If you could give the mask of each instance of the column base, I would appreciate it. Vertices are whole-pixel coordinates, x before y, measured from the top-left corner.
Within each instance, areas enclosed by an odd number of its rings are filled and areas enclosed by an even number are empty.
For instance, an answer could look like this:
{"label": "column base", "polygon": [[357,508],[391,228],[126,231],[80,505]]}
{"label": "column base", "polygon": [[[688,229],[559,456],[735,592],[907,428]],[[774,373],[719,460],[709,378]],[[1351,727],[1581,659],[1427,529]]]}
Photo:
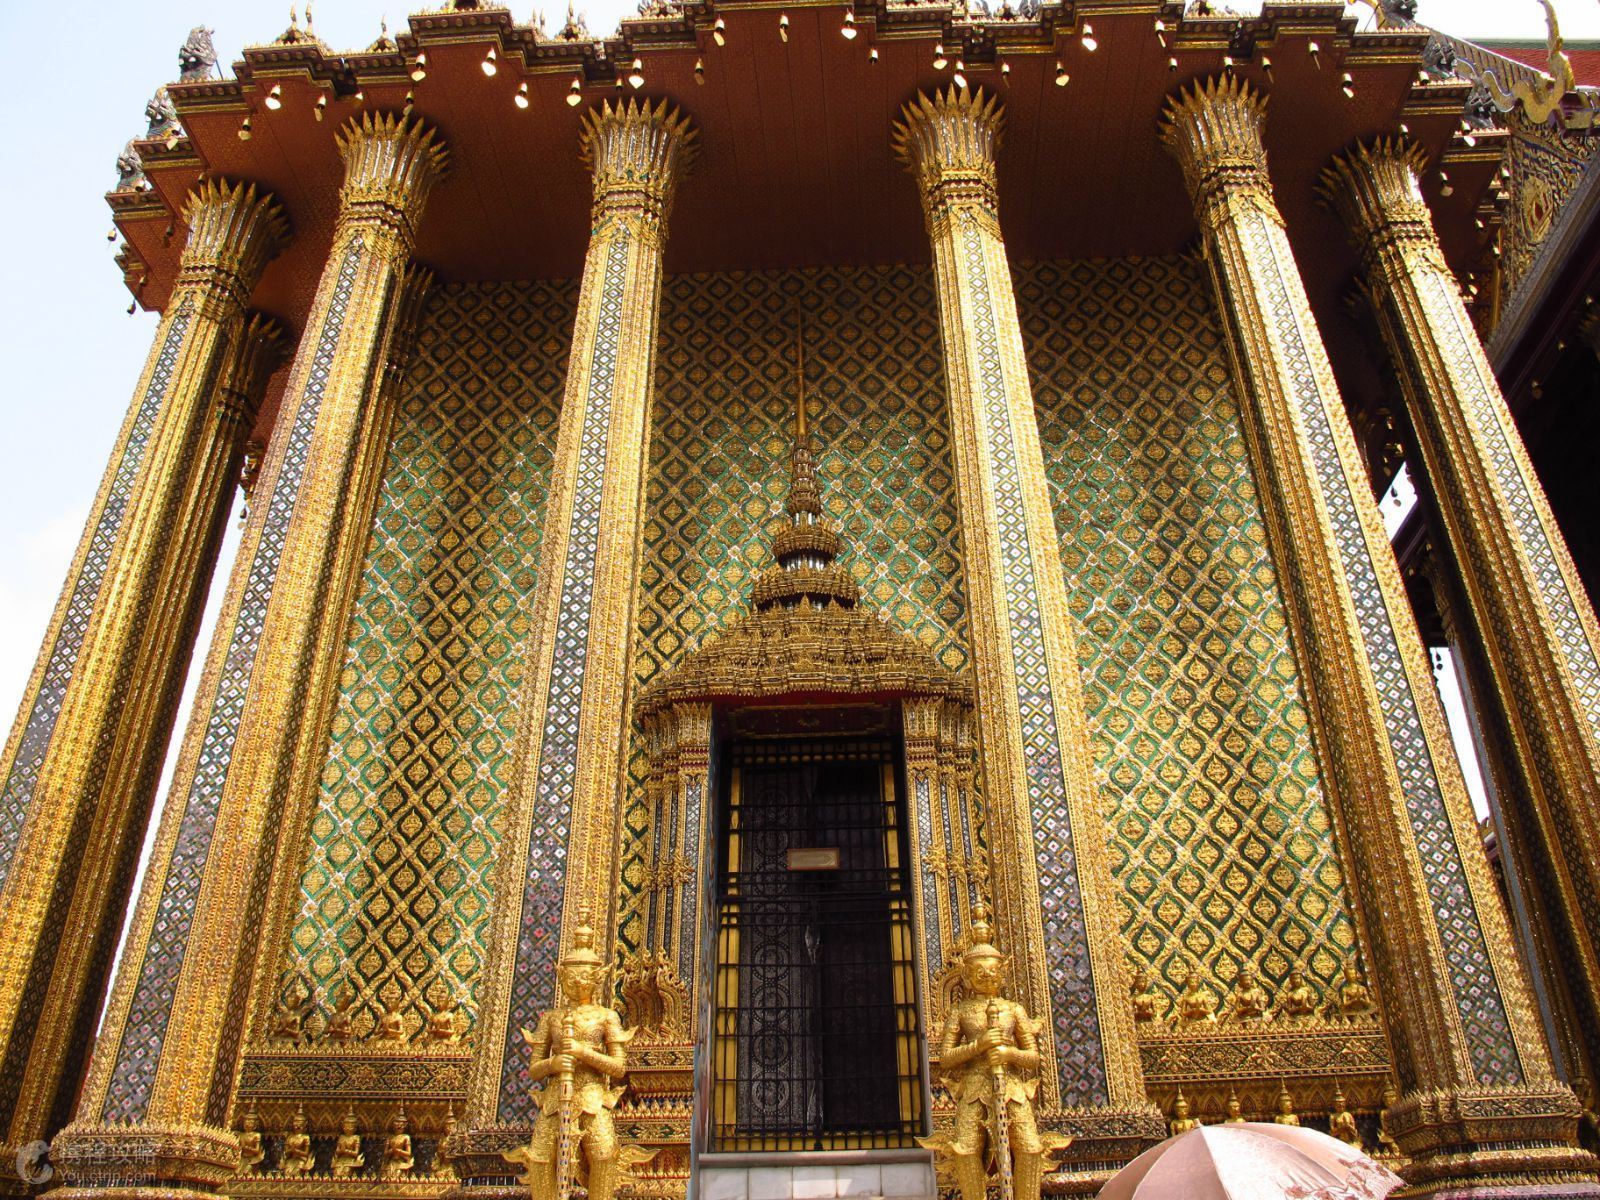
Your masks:
{"label": "column base", "polygon": [[1600,1159],[1578,1146],[1577,1128],[1581,1110],[1571,1090],[1553,1082],[1526,1086],[1406,1094],[1390,1111],[1390,1129],[1409,1161],[1402,1171],[1407,1186],[1395,1196],[1462,1197],[1523,1197],[1564,1196],[1600,1198]]}
{"label": "column base", "polygon": [[1167,1123],[1154,1103],[1128,1108],[1101,1107],[1069,1109],[1039,1115],[1039,1127],[1072,1136],[1073,1141],[1061,1156],[1057,1169],[1045,1177],[1041,1191],[1052,1196],[1092,1196],[1122,1167],[1167,1137]]}
{"label": "column base", "polygon": [[50,1193],[58,1200],[206,1200],[217,1195],[238,1170],[240,1160],[237,1139],[231,1132],[208,1126],[112,1126],[96,1124],[67,1126],[52,1144],[50,1159],[61,1185]]}

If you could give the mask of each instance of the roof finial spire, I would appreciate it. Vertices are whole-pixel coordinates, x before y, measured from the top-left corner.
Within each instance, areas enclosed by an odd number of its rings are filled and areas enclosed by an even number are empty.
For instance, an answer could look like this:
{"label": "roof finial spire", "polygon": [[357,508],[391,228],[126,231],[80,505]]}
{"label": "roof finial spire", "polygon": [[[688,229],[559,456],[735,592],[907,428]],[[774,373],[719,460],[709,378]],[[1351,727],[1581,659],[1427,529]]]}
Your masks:
{"label": "roof finial spire", "polygon": [[808,401],[805,388],[805,329],[803,308],[796,302],[796,337],[795,341],[796,393],[794,431],[791,452],[791,482],[785,511],[797,522],[810,523],[820,519],[822,513],[808,426]]}
{"label": "roof finial spire", "polygon": [[811,451],[805,373],[805,326],[803,310],[797,298],[795,307],[795,399],[790,486],[785,508],[791,523],[772,540],[772,552],[779,566],[758,580],[752,599],[757,608],[835,603],[845,607],[854,607],[859,591],[850,573],[835,561],[842,547],[840,536],[824,524],[814,457]]}

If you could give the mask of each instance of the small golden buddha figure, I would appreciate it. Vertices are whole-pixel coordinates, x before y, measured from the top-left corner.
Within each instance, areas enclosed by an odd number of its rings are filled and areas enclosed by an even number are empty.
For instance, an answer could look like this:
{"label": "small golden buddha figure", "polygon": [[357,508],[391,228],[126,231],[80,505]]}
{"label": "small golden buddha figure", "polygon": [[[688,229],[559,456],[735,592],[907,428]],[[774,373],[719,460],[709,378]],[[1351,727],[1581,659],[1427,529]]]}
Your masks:
{"label": "small golden buddha figure", "polygon": [[933,1149],[955,1178],[962,1200],[986,1200],[989,1162],[998,1151],[992,1143],[998,1105],[1005,1105],[1015,1200],[1039,1200],[1043,1176],[1070,1138],[1037,1130],[1033,1101],[1037,1090],[1040,1056],[1036,1039],[1038,1029],[1022,1005],[1001,996],[1005,960],[993,943],[988,911],[980,906],[973,914],[971,928],[972,943],[960,959],[965,996],[950,1008],[941,1037],[940,1069],[956,1108],[952,1132],[920,1140],[925,1147]]}
{"label": "small golden buddha figure", "polygon": [[1347,963],[1343,969],[1343,980],[1339,989],[1337,1002],[1339,1015],[1347,1019],[1354,1019],[1374,1013],[1376,1009],[1369,989],[1355,963]]}
{"label": "small golden buddha figure", "polygon": [[1359,1150],[1363,1148],[1355,1116],[1348,1108],[1346,1098],[1341,1088],[1337,1088],[1333,1100],[1333,1107],[1329,1117],[1329,1135]]}
{"label": "small golden buddha figure", "polygon": [[384,1179],[397,1179],[414,1169],[413,1140],[407,1130],[407,1117],[403,1104],[391,1120],[389,1134],[385,1142],[380,1174]]}
{"label": "small golden buddha figure", "polygon": [[431,1178],[439,1180],[454,1180],[456,1176],[446,1146],[448,1139],[456,1132],[457,1120],[452,1101],[447,1109],[442,1132],[436,1147],[430,1174]]}
{"label": "small golden buddha figure", "polygon": [[1245,1119],[1242,1113],[1241,1104],[1234,1089],[1230,1087],[1230,1091],[1226,1103],[1226,1112],[1225,1123],[1244,1123]]}
{"label": "small golden buddha figure", "polygon": [[314,1166],[312,1146],[303,1107],[297,1107],[292,1122],[290,1132],[285,1135],[283,1151],[280,1162],[280,1174],[292,1177],[302,1177],[310,1174]]}
{"label": "small golden buddha figure", "polygon": [[534,1200],[559,1200],[561,1165],[558,1152],[562,1124],[563,1090],[569,1091],[578,1166],[586,1170],[588,1200],[612,1200],[627,1165],[611,1114],[623,1091],[622,1082],[627,1070],[626,1047],[633,1034],[624,1032],[618,1013],[595,1000],[603,974],[603,963],[594,948],[595,932],[584,917],[575,931],[572,947],[557,966],[560,989],[568,1007],[546,1011],[535,1030],[521,1030],[530,1053],[529,1076],[536,1081],[544,1081],[530,1145],[504,1157],[525,1164]]}
{"label": "small golden buddha figure", "polygon": [[341,1132],[336,1140],[331,1166],[334,1178],[351,1178],[366,1164],[361,1148],[361,1139],[353,1109],[348,1107],[342,1123]]}
{"label": "small golden buddha figure", "polygon": [[1382,1095],[1382,1108],[1379,1113],[1378,1126],[1378,1155],[1383,1156],[1399,1157],[1402,1153],[1390,1130],[1390,1109],[1398,1102],[1398,1093],[1392,1082],[1385,1085]]}
{"label": "small golden buddha figure", "polygon": [[1306,982],[1302,971],[1297,968],[1290,971],[1279,1002],[1278,1015],[1283,1018],[1291,1020],[1304,1020],[1315,1016],[1318,997],[1313,988]]}
{"label": "small golden buddha figure", "polygon": [[237,1134],[240,1153],[240,1166],[239,1170],[241,1174],[253,1174],[258,1166],[264,1161],[265,1155],[259,1114],[253,1102],[243,1115],[241,1131]]}
{"label": "small golden buddha figure", "polygon": [[1201,981],[1198,970],[1191,966],[1186,973],[1183,991],[1179,995],[1176,1008],[1176,1022],[1180,1027],[1216,1023],[1216,997]]}
{"label": "small golden buddha figure", "polygon": [[1254,971],[1244,967],[1238,974],[1231,997],[1229,1015],[1232,1021],[1242,1023],[1263,1021],[1266,1017],[1270,998],[1258,981]]}
{"label": "small golden buddha figure", "polygon": [[459,1041],[461,1032],[459,1019],[460,1015],[458,998],[453,994],[447,994],[443,1003],[433,1011],[429,1018],[427,1026],[427,1036],[429,1041],[436,1044],[453,1044]]}
{"label": "small golden buddha figure", "polygon": [[302,1035],[303,1010],[299,1005],[290,1005],[280,998],[270,1028],[270,1038],[275,1041],[298,1042]]}
{"label": "small golden buddha figure", "polygon": [[354,1039],[354,1019],[352,1009],[354,1002],[354,995],[346,985],[341,987],[335,999],[335,1005],[327,1020],[325,1035],[328,1040],[344,1042]]}
{"label": "small golden buddha figure", "polygon": [[1188,1132],[1201,1126],[1201,1122],[1190,1115],[1190,1106],[1180,1087],[1175,1098],[1170,1125],[1170,1133],[1175,1136]]}
{"label": "small golden buddha figure", "polygon": [[1156,1019],[1158,998],[1152,987],[1152,980],[1147,970],[1143,967],[1137,967],[1130,990],[1135,1020],[1142,1023],[1152,1022]]}
{"label": "small golden buddha figure", "polygon": [[389,1043],[401,1042],[405,1040],[404,1020],[402,1014],[391,1005],[386,1004],[379,1017],[373,1033],[373,1038],[378,1041]]}
{"label": "small golden buddha figure", "polygon": [[1300,1120],[1294,1109],[1293,1099],[1285,1084],[1280,1080],[1280,1090],[1277,1097],[1278,1111],[1272,1118],[1273,1122],[1281,1125],[1292,1126],[1300,1126]]}

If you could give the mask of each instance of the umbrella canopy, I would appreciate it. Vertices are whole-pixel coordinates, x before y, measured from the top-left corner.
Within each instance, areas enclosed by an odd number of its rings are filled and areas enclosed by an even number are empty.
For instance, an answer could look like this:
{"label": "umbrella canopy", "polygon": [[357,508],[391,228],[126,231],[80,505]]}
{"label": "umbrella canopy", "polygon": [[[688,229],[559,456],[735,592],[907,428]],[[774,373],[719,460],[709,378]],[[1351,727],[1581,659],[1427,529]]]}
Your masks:
{"label": "umbrella canopy", "polygon": [[1239,1123],[1201,1126],[1149,1149],[1112,1178],[1100,1192],[1097,1200],[1378,1200],[1403,1182],[1400,1177],[1348,1145],[1313,1129],[1262,1123]]}

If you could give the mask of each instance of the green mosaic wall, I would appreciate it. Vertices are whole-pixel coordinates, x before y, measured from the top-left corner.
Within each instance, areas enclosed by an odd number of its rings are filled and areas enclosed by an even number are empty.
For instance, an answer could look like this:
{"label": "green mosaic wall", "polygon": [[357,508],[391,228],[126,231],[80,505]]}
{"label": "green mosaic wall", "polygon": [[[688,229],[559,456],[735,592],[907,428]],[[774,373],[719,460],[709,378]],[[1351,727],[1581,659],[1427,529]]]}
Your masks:
{"label": "green mosaic wall", "polygon": [[1298,965],[1325,991],[1354,946],[1353,927],[1281,600],[1238,418],[1225,348],[1199,266],[1177,258],[1029,265],[1017,271],[1018,299],[1080,650],[1090,730],[1125,929],[1135,959],[1176,987],[1189,961],[1225,982],[1248,962],[1273,982]]}
{"label": "green mosaic wall", "polygon": [[[925,267],[679,276],[666,281],[644,540],[637,680],[645,684],[744,608],[753,580],[772,562],[766,546],[785,496],[794,405],[796,328],[804,313],[808,389],[824,504],[829,518],[849,541],[843,561],[861,584],[864,598],[896,626],[923,642],[953,671],[967,668],[965,610],[942,363],[931,273]],[[640,935],[636,903],[642,883],[643,755],[636,738],[625,818],[621,942],[631,950]]]}
{"label": "green mosaic wall", "polygon": [[[1246,960],[1275,981],[1298,963],[1325,984],[1348,955],[1354,936],[1218,330],[1197,268],[1179,259],[1027,266],[1018,272],[1019,298],[1080,642],[1096,759],[1128,934],[1136,955],[1172,981],[1192,956],[1225,980]],[[446,990],[467,994],[482,964],[498,813],[508,777],[526,631],[575,290],[569,283],[447,286],[432,301],[408,378],[349,647],[285,968],[329,997],[346,977],[360,997],[362,1031],[384,1004],[401,1004],[414,1030]],[[958,672],[970,665],[944,385],[931,273],[904,267],[671,277],[665,284],[644,540],[636,680],[646,683],[739,612],[767,556],[786,481],[797,317],[805,313],[809,392],[825,502],[868,601]],[[622,946],[637,941],[643,762],[636,743],[623,828]]]}
{"label": "green mosaic wall", "polygon": [[448,992],[466,999],[483,963],[499,811],[509,777],[526,638],[575,297],[569,284],[443,286],[429,303],[402,396],[359,598],[355,604],[334,722],[284,973],[307,981],[325,1007],[345,979],[358,997],[356,1031],[365,1032],[385,1005],[400,1006],[413,1033]]}

